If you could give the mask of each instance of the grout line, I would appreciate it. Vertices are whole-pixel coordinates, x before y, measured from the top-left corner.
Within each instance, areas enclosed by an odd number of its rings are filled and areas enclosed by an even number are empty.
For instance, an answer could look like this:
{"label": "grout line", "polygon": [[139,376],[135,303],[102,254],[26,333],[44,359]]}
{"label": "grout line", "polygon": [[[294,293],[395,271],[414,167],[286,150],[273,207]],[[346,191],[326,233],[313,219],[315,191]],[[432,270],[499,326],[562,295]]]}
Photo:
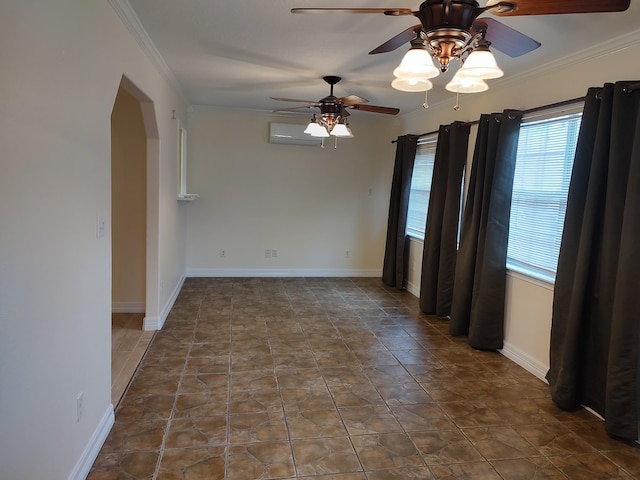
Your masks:
{"label": "grout line", "polygon": [[202,305],[202,299],[198,308],[198,309],[190,343],[186,353],[183,368],[178,381],[178,385],[177,385],[173,403],[165,428],[154,473],[151,480],[156,480],[159,474],[161,464],[164,454],[167,439],[176,409],[178,399],[183,380],[187,370],[187,365],[195,338],[195,333],[199,322]]}
{"label": "grout line", "polygon": [[232,374],[233,331],[232,322],[234,305],[233,298],[233,290],[235,282],[231,282],[231,293],[229,296],[228,334],[229,344],[227,355],[228,366],[227,373],[228,378],[227,383],[226,419],[225,459],[224,475],[224,479],[227,479],[229,475],[228,469],[231,444],[230,438],[231,430],[230,426],[231,420],[231,411],[230,413],[231,404]]}
{"label": "grout line", "polygon": [[[273,357],[272,342],[276,341],[280,332],[285,336],[285,331],[275,330],[278,324],[282,325],[278,314],[269,314],[266,309],[270,303],[278,307],[278,311],[283,311],[288,308],[289,315],[285,317],[287,321],[286,325],[291,327],[295,326],[302,334],[307,347],[310,351],[316,368],[324,381],[324,386],[328,393],[341,421],[359,465],[363,476],[368,479],[367,473],[354,445],[352,437],[370,434],[382,435],[389,432],[371,432],[351,435],[346,427],[345,419],[337,404],[326,377],[322,373],[319,362],[320,356],[312,347],[309,334],[314,333],[313,323],[304,322],[310,329],[306,330],[300,320],[308,314],[318,315],[322,323],[332,327],[336,338],[345,343],[348,352],[355,356],[360,369],[365,372],[365,367],[373,368],[377,367],[365,359],[358,358],[354,353],[358,347],[357,343],[351,345],[345,340],[352,337],[354,333],[367,335],[369,333],[389,352],[408,374],[407,383],[410,377],[427,395],[432,380],[419,382],[416,376],[421,374],[416,370],[415,374],[410,373],[415,369],[408,368],[411,363],[412,357],[405,357],[406,363],[401,360],[401,354],[403,350],[411,350],[411,348],[404,348],[396,342],[394,335],[386,336],[388,332],[381,328],[382,322],[391,328],[396,325],[401,338],[406,334],[408,338],[420,345],[419,349],[426,351],[433,355],[433,350],[438,351],[448,348],[438,342],[435,346],[428,341],[432,333],[438,337],[448,337],[442,328],[435,328],[440,325],[431,321],[428,317],[422,317],[411,314],[412,320],[418,323],[423,323],[428,326],[429,336],[423,336],[417,335],[418,330],[411,330],[409,323],[402,319],[394,320],[395,309],[390,313],[376,303],[376,296],[376,292],[372,290],[368,293],[354,281],[350,279],[348,284],[344,281],[330,280],[320,283],[311,283],[311,280],[303,279],[301,283],[304,288],[288,288],[289,284],[285,280],[277,279],[275,283],[260,283],[252,285],[250,290],[243,290],[243,282],[234,279],[230,285],[233,294],[234,284],[236,288],[236,294],[245,296],[250,303],[260,306],[264,303],[265,310],[258,309],[259,313],[252,314],[264,329],[265,333],[265,340],[270,351],[273,364],[273,371],[276,381],[276,391],[280,395],[281,409],[286,430],[287,438],[291,452],[295,478],[299,478],[298,467],[293,451],[293,445],[294,441],[291,437],[284,401],[282,397],[283,390],[276,371],[281,367],[288,368],[288,363],[277,363]],[[173,419],[177,412],[177,404],[179,392],[187,374],[190,355],[195,347],[196,333],[203,320],[203,313],[207,304],[206,292],[198,291],[198,296],[193,297],[193,306],[198,306],[195,315],[195,321],[191,335],[191,339],[184,360],[173,402],[166,425],[154,473],[152,478],[155,479],[159,476],[168,436]],[[242,313],[243,303],[234,303],[234,294],[229,297],[229,313],[220,319],[227,322],[228,330],[229,348],[227,354],[228,365],[227,372],[228,379],[227,388],[226,424],[225,465],[224,469],[225,480],[232,473],[229,469],[230,451],[231,445],[230,441],[231,399],[232,377],[233,371],[232,367],[233,333],[233,315]],[[454,429],[462,435],[478,452],[484,461],[489,464],[492,469],[497,472],[496,460],[490,460],[477,449],[469,436],[472,429],[497,427],[510,428],[517,432],[514,424],[510,423],[506,424],[502,423],[487,425],[468,425],[460,428],[454,418],[461,418],[454,409],[451,414],[440,405],[448,403],[432,399],[433,405],[438,406],[442,412],[444,417],[451,421]],[[405,428],[391,408],[399,406],[407,406],[407,404],[395,404],[394,399],[399,398],[395,394],[388,399],[380,394],[380,389],[387,386],[386,380],[378,385],[373,383],[365,373],[370,385],[380,396],[385,406],[400,425],[400,432],[407,436],[422,459],[429,472],[432,466],[428,463],[424,453],[418,448],[409,433],[414,431],[409,425]],[[298,295],[314,299],[317,303],[313,304],[314,312],[310,311],[309,305],[302,304],[304,311],[296,312],[294,308],[294,301],[298,300]],[[459,372],[455,369],[451,369],[447,359],[449,355],[443,358],[437,357],[439,362],[443,364],[443,368],[449,371],[456,377]],[[596,451],[613,463],[624,472],[628,472],[625,468],[606,456],[607,452],[594,447]],[[532,443],[521,435],[520,436],[528,443],[539,452],[540,457],[548,458],[556,456],[548,453],[544,454]],[[369,308],[365,301],[373,302],[377,309],[383,312],[382,316],[376,317],[376,310]],[[340,311],[334,309],[334,299],[338,302],[340,307],[343,303],[348,307]],[[241,349],[245,346],[240,338],[235,346]],[[467,375],[461,375],[462,382],[471,382],[474,380],[466,379]],[[333,435],[326,434],[319,437],[324,438],[334,437]],[[269,324],[274,326],[273,336],[269,328]],[[188,328],[183,332],[187,335],[183,341],[188,339]],[[476,362],[483,362],[482,358],[476,356]],[[491,405],[490,409],[500,411],[497,407]],[[272,322],[267,322],[265,315],[269,316]],[[343,326],[340,321],[341,318],[346,320]],[[339,329],[337,325],[342,325],[344,332]],[[292,364],[295,369],[300,370],[296,365]],[[152,344],[153,338],[149,342],[148,346]],[[389,291],[385,291],[384,295],[388,295]],[[358,295],[363,295],[359,300]],[[191,312],[189,318],[193,318]],[[126,396],[126,390],[122,397]],[[529,458],[527,455],[521,458]],[[406,308],[410,308],[408,303]],[[390,334],[394,330],[389,330]],[[318,345],[321,350],[322,345]],[[354,284],[357,288],[353,289]],[[185,449],[190,447],[181,447]],[[562,472],[559,467],[558,471]]]}

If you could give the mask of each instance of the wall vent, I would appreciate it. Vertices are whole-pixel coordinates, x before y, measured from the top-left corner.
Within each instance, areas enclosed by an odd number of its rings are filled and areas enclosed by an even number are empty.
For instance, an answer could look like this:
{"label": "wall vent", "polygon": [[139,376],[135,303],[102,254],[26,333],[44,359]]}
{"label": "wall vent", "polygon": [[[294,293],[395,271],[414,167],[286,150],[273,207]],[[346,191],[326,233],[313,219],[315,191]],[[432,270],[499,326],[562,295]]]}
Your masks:
{"label": "wall vent", "polygon": [[295,124],[290,124],[276,123],[272,122],[270,125],[270,133],[269,137],[270,143],[277,144],[303,145],[306,146],[321,146],[321,138],[312,136],[304,133],[307,125]]}

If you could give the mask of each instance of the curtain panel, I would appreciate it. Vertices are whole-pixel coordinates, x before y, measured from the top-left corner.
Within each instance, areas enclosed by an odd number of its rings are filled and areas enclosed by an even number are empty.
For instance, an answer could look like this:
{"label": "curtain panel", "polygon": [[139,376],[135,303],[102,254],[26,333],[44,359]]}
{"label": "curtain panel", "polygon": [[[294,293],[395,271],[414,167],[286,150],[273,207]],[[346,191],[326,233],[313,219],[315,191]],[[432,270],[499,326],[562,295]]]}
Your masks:
{"label": "curtain panel", "polygon": [[592,408],[605,418],[605,428],[610,435],[633,440],[638,439],[639,394],[640,292],[638,288],[640,273],[640,90],[629,89],[629,81],[588,89],[571,179],[554,292],[550,354],[550,368],[547,376],[554,402],[563,409],[572,410],[582,405]]}
{"label": "curtain panel", "polygon": [[506,284],[506,261],[511,201],[518,137],[522,115],[516,111],[506,110],[500,114],[482,115],[479,123],[469,186],[462,221],[460,244],[456,265],[450,320],[450,333],[455,336],[467,335],[469,344],[476,349],[499,349],[503,347],[505,290]]}
{"label": "curtain panel", "polygon": [[406,135],[398,137],[390,197],[388,222],[382,278],[384,284],[401,289],[405,287],[407,274],[408,250],[408,244],[406,236],[406,225],[412,174],[417,147],[418,136],[412,135]]}
{"label": "curtain panel", "polygon": [[456,122],[452,124],[440,126],[438,136],[425,231],[422,262],[420,296],[420,309],[425,313],[444,317],[450,315],[455,271],[463,173],[467,157],[470,127],[468,123]]}

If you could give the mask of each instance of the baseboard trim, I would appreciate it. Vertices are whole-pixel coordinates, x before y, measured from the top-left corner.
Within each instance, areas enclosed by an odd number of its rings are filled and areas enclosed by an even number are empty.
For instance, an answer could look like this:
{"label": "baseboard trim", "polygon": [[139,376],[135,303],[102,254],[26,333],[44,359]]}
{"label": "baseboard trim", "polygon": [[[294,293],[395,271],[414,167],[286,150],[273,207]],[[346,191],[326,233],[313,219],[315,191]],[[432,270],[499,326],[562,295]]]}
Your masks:
{"label": "baseboard trim", "polygon": [[547,383],[545,376],[548,371],[549,366],[542,363],[523,351],[505,341],[503,349],[499,351],[505,356],[541,380]]}
{"label": "baseboard trim", "polygon": [[148,331],[161,330],[177,298],[184,283],[186,276],[182,275],[165,305],[163,308],[159,317],[152,317],[148,316],[144,318],[143,325],[143,330]]}
{"label": "baseboard trim", "polygon": [[84,480],[87,476],[99,453],[115,421],[114,408],[110,403],[92,436],[85,448],[82,455],[75,466],[69,477],[69,480]]}
{"label": "baseboard trim", "polygon": [[411,282],[408,282],[406,286],[406,290],[410,293],[419,298],[420,296],[420,292],[419,285],[416,284]]}
{"label": "baseboard trim", "polygon": [[381,277],[383,271],[376,269],[215,269],[217,268],[210,269],[194,268],[192,269],[187,269],[186,276],[191,277],[294,277]]}
{"label": "baseboard trim", "polygon": [[112,302],[112,313],[145,313],[145,302]]}

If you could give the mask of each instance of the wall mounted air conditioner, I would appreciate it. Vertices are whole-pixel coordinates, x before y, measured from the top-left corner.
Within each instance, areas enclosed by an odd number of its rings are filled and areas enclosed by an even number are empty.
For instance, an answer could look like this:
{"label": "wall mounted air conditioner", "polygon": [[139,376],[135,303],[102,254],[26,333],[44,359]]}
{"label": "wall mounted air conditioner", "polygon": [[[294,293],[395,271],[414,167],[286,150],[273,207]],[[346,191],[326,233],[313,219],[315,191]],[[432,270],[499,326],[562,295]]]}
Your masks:
{"label": "wall mounted air conditioner", "polygon": [[312,137],[311,135],[303,133],[307,125],[295,124],[274,123],[273,121],[270,125],[270,133],[269,135],[270,143],[277,144],[286,144],[312,146],[320,146],[322,142],[321,137]]}

